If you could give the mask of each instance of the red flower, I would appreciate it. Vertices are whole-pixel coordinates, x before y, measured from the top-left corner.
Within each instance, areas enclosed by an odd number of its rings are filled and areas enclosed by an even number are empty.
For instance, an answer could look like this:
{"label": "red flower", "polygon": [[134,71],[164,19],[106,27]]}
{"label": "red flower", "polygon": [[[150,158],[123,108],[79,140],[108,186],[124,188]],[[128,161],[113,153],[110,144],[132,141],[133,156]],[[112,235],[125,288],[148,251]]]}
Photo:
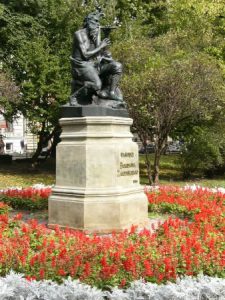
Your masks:
{"label": "red flower", "polygon": [[36,277],[34,276],[25,276],[26,280],[31,281],[36,280]]}
{"label": "red flower", "polygon": [[59,269],[58,272],[59,275],[61,276],[65,276],[66,274],[66,273],[63,269]]}
{"label": "red flower", "polygon": [[144,276],[148,276],[149,277],[153,276],[152,266],[151,265],[149,261],[147,260],[145,260],[144,263],[144,269],[145,267],[144,272]]}
{"label": "red flower", "polygon": [[45,273],[45,271],[42,267],[39,271],[40,279],[44,279]]}
{"label": "red flower", "polygon": [[125,278],[123,278],[120,283],[120,287],[123,288],[126,284],[127,282]]}

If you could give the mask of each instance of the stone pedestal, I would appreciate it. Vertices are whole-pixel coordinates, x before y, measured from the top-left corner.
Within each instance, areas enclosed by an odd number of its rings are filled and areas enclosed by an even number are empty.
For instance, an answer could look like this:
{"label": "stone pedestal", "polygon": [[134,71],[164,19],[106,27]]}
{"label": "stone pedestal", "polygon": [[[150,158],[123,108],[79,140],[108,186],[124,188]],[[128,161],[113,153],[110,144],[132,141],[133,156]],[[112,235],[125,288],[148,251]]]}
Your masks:
{"label": "stone pedestal", "polygon": [[131,224],[144,226],[147,221],[147,198],[139,182],[138,147],[136,143],[132,141],[132,135],[130,131],[130,127],[133,119],[120,117],[96,117],[64,118],[60,119],[60,123],[62,127],[61,141],[57,147],[56,184],[49,199],[49,226],[58,225],[61,227],[68,227],[89,232],[96,232],[107,233],[113,231],[120,231],[133,225]]}

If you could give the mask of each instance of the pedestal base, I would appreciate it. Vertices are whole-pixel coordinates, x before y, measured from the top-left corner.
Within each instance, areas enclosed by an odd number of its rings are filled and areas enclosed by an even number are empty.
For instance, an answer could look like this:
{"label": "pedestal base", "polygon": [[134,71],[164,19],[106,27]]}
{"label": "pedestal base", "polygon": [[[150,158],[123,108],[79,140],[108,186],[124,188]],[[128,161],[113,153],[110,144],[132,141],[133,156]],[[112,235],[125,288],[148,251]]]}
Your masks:
{"label": "pedestal base", "polygon": [[142,190],[131,192],[130,190],[128,194],[115,193],[110,195],[102,195],[98,194],[98,196],[90,195],[78,194],[73,191],[60,191],[54,190],[53,194],[50,199],[49,226],[59,225],[62,227],[67,227],[84,231],[89,232],[108,233],[114,231],[118,232],[133,225],[145,226],[146,220],[146,196],[144,195]]}
{"label": "pedestal base", "polygon": [[104,117],[86,117],[82,118],[65,118],[60,120],[63,131],[61,137],[62,141],[57,147],[57,157],[56,184],[49,199],[49,226],[59,225],[61,227],[67,227],[84,231],[91,232],[108,233],[114,231],[120,231],[133,225],[139,225],[144,226],[148,219],[147,206],[147,198],[139,182],[138,145],[132,141],[132,135],[130,132],[130,127],[132,120],[128,118]]}

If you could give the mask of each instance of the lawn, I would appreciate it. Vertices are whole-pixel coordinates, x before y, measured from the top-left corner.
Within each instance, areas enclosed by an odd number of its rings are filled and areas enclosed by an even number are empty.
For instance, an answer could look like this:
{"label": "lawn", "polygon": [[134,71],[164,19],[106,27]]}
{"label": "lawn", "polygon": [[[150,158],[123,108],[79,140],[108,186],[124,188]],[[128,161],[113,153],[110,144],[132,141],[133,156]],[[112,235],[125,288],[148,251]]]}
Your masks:
{"label": "lawn", "polygon": [[[31,163],[28,161],[13,161],[11,165],[0,165],[0,189],[2,189],[13,186],[22,187],[30,186],[35,184],[42,183],[46,185],[53,185],[55,182],[55,161],[51,159],[45,162],[41,162],[39,166],[35,169],[31,167]],[[210,187],[225,187],[225,177],[219,177],[211,179],[203,178],[201,172],[194,174],[193,178],[189,180],[184,181],[182,178],[182,173],[178,161],[178,155],[163,155],[161,160],[160,169],[160,184],[165,185],[176,185],[183,186],[188,184],[191,185],[193,184]],[[148,184],[148,180],[146,175],[146,171],[144,161],[144,156],[140,154],[140,178],[141,184]],[[151,161],[153,161],[153,156],[154,155],[150,154]]]}
{"label": "lawn", "polygon": [[[193,185],[193,184],[202,186],[211,187],[221,187],[225,188],[225,178],[224,176],[212,178],[213,179],[204,178],[200,170],[193,175],[193,177],[188,180],[183,180],[182,176],[182,172],[178,160],[179,156],[175,154],[171,155],[162,155],[160,163],[160,185],[176,185],[180,186],[189,185]],[[144,159],[144,155],[140,155],[140,178],[141,184],[148,184],[147,174]],[[152,164],[154,160],[154,154],[150,154],[149,157]]]}
{"label": "lawn", "polygon": [[41,163],[36,169],[32,168],[31,163],[26,160],[22,161],[13,161],[12,164],[4,164],[0,165],[0,189],[4,189],[8,187],[22,187],[31,186],[35,184],[42,183],[46,185],[51,185],[55,183],[55,164],[53,160],[49,160],[45,163]]}

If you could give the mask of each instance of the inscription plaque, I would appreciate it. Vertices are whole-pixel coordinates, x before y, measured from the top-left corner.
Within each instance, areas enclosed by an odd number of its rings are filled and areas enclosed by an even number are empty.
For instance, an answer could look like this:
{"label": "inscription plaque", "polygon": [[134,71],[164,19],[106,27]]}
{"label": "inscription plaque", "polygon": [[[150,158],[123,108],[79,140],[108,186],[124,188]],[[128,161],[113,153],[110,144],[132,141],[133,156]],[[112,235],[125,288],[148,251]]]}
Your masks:
{"label": "inscription plaque", "polygon": [[[117,174],[118,177],[123,176],[129,176],[138,175],[139,173],[138,164],[137,166],[136,158],[134,152],[121,152],[120,155],[120,159],[121,159],[119,167],[119,171],[118,169]],[[135,179],[134,183],[137,182]]]}

